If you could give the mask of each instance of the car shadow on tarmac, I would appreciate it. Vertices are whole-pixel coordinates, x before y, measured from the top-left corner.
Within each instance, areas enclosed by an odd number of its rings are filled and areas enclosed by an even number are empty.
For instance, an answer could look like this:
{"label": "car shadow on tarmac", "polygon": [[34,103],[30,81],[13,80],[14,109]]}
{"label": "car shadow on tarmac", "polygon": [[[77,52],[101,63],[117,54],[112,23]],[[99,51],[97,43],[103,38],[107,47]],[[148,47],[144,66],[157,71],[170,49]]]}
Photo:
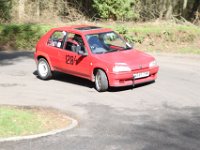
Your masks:
{"label": "car shadow on tarmac", "polygon": [[[94,83],[86,79],[81,78],[71,75],[59,72],[54,72],[53,76],[53,80],[55,80],[68,83],[74,84],[87,87],[89,88],[93,88],[95,87]],[[118,87],[110,87],[107,92],[117,92],[130,90],[134,90],[135,88],[139,88],[145,86],[147,86],[154,83],[156,81],[152,81],[152,82],[145,83],[137,85],[132,86]],[[36,70],[32,73],[39,79],[40,79],[38,75],[37,70]]]}
{"label": "car shadow on tarmac", "polygon": [[[64,82],[77,85],[84,86],[89,88],[93,88],[94,87],[94,83],[93,83],[90,81],[86,79],[81,78],[71,75],[59,72],[54,72],[53,74],[53,78],[51,79],[58,81]],[[39,79],[40,79],[36,70],[32,73],[38,78]]]}
{"label": "car shadow on tarmac", "polygon": [[144,83],[136,85],[121,87],[112,87],[107,90],[110,92],[117,92],[129,90],[133,90],[137,88],[139,88],[150,85],[154,83],[155,83],[155,81],[151,81],[151,82]]}

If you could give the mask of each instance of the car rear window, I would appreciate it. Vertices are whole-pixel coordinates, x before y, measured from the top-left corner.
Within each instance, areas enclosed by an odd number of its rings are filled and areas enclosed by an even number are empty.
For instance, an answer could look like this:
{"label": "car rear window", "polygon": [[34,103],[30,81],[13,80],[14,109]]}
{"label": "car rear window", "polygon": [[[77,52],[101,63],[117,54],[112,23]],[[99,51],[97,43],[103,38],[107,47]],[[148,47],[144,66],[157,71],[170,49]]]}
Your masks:
{"label": "car rear window", "polygon": [[66,32],[62,31],[55,31],[51,36],[48,41],[47,44],[47,45],[55,47],[62,48],[64,43],[63,43],[66,37]]}

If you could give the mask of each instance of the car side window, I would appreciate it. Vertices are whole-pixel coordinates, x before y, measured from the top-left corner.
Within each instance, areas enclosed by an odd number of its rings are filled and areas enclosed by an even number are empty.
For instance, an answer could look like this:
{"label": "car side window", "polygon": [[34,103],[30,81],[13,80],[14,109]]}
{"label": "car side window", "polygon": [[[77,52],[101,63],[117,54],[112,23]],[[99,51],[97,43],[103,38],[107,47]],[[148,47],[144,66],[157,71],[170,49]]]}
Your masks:
{"label": "car side window", "polygon": [[67,33],[67,37],[66,41],[64,45],[64,49],[67,50],[75,52],[75,48],[73,47],[77,46],[80,46],[82,51],[85,52],[85,45],[81,36],[77,34],[69,33]]}
{"label": "car side window", "polygon": [[63,48],[64,42],[66,38],[66,32],[64,31],[55,31],[51,36],[48,41],[47,44],[47,45],[59,48]]}

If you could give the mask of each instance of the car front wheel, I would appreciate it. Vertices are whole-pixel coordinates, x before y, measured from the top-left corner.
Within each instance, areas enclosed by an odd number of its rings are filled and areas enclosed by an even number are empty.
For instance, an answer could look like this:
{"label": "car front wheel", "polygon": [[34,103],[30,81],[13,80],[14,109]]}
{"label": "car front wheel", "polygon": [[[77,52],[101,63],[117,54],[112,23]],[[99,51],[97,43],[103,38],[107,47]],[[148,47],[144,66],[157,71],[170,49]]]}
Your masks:
{"label": "car front wheel", "polygon": [[50,79],[52,77],[52,73],[50,67],[48,63],[44,58],[40,58],[38,62],[37,69],[39,77],[44,80]]}
{"label": "car front wheel", "polygon": [[108,88],[108,80],[106,74],[103,70],[99,69],[98,69],[95,75],[95,87],[97,91],[102,92],[106,91]]}

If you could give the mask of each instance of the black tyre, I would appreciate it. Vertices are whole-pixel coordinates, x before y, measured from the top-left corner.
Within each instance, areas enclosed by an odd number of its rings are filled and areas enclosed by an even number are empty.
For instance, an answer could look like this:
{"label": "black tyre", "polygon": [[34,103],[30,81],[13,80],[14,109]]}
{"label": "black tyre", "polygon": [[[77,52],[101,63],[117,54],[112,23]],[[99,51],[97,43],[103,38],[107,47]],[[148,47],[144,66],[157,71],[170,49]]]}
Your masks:
{"label": "black tyre", "polygon": [[99,69],[98,69],[95,75],[95,87],[97,91],[102,92],[106,91],[108,88],[108,80],[106,74],[103,70]]}
{"label": "black tyre", "polygon": [[37,71],[40,78],[44,80],[50,79],[52,76],[52,72],[48,63],[44,58],[40,58],[37,65]]}

